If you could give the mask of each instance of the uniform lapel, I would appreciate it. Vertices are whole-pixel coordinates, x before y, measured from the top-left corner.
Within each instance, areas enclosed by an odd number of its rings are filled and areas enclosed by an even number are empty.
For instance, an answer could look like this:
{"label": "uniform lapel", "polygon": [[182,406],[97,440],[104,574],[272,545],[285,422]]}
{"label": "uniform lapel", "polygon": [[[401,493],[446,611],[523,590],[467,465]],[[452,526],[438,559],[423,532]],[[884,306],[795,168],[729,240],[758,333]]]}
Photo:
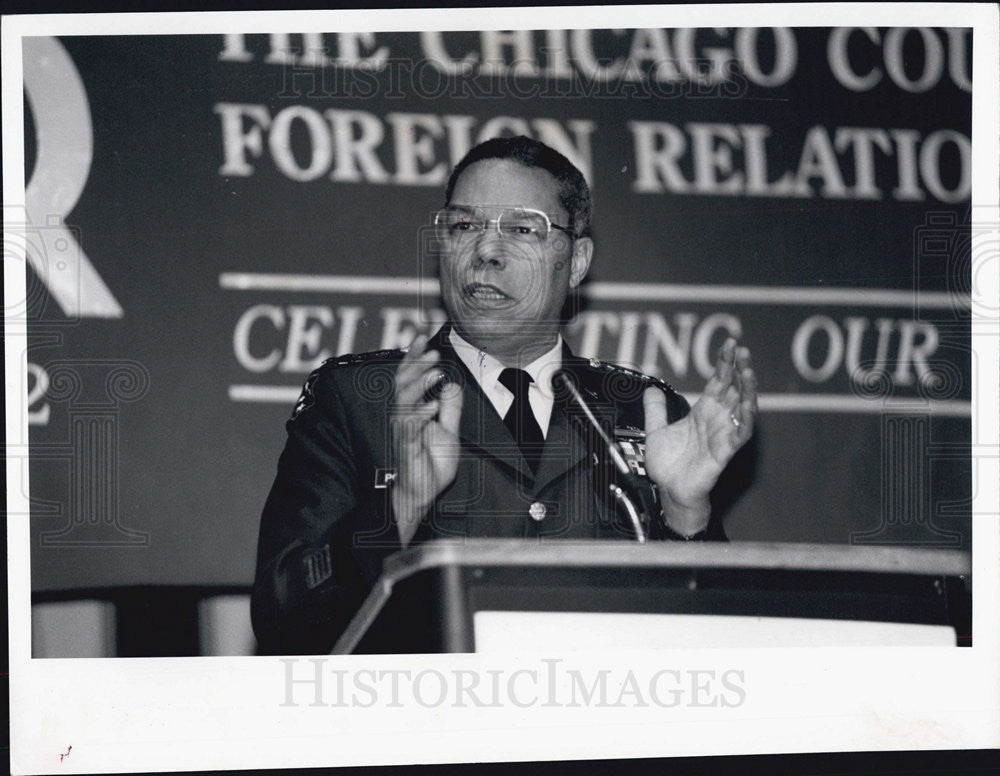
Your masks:
{"label": "uniform lapel", "polygon": [[459,431],[459,436],[462,442],[514,469],[530,479],[531,473],[527,462],[492,404],[486,396],[478,382],[452,348],[448,339],[450,327],[446,326],[434,337],[434,347],[442,353],[441,365],[460,381],[463,391],[463,400]]}
{"label": "uniform lapel", "polygon": [[543,453],[535,481],[535,491],[539,492],[551,482],[563,476],[585,458],[587,453],[586,445],[583,437],[570,423],[565,412],[557,403],[553,408]]}
{"label": "uniform lapel", "polygon": [[[546,441],[545,450],[536,481],[536,492],[569,471],[591,455],[592,451],[586,430],[590,426],[575,402],[568,401],[568,397],[557,391],[557,396]],[[585,400],[600,424],[610,434],[614,424],[614,407],[599,401],[599,396],[588,389],[587,368],[589,362],[573,355],[564,341],[563,350],[563,369],[576,379],[575,383],[580,388]]]}
{"label": "uniform lapel", "polygon": [[[442,354],[442,365],[460,378],[463,388],[463,403],[459,434],[463,442],[494,458],[519,473],[523,481],[535,481],[533,490],[537,492],[575,467],[591,453],[585,432],[588,423],[575,403],[555,400],[538,473],[533,477],[529,465],[498,414],[478,383],[451,346],[448,337],[451,328],[445,326],[434,338],[434,345]],[[588,369],[589,361],[573,355],[564,341],[563,350],[563,368],[575,377],[584,399],[599,422],[609,435],[614,432],[614,405],[601,401]]]}

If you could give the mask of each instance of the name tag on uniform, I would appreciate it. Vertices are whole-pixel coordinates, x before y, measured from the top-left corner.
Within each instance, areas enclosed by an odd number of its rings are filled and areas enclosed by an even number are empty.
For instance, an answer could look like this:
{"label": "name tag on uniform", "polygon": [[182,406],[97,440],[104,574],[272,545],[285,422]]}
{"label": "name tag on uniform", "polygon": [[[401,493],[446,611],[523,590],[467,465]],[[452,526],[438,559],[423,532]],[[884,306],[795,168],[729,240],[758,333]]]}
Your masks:
{"label": "name tag on uniform", "polygon": [[374,488],[379,489],[385,489],[395,482],[398,476],[397,470],[393,469],[377,469],[375,473],[375,479]]}

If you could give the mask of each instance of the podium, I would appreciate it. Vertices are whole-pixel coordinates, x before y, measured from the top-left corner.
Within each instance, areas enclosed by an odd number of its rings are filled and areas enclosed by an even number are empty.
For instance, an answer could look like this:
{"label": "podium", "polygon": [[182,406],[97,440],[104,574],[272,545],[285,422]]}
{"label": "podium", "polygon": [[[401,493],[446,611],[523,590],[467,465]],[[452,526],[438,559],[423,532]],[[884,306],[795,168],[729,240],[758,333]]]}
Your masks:
{"label": "podium", "polygon": [[333,654],[467,652],[513,649],[634,648],[828,645],[833,646],[950,645],[971,643],[971,558],[966,551],[922,548],[792,544],[655,542],[643,545],[618,541],[471,539],[434,541],[407,549],[385,559],[382,575],[334,647]]}

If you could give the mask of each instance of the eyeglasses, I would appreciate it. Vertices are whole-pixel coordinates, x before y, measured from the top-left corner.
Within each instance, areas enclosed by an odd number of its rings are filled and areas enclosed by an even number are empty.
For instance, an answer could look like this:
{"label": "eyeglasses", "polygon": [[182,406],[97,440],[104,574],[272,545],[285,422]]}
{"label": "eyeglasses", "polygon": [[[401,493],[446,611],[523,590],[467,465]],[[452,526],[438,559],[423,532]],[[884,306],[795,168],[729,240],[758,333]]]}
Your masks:
{"label": "eyeglasses", "polygon": [[498,235],[503,239],[509,239],[521,242],[544,243],[553,229],[557,229],[573,236],[570,228],[553,223],[547,214],[538,210],[527,208],[504,208],[496,219],[488,219],[484,209],[476,207],[471,208],[446,208],[435,214],[434,223],[446,239],[456,241],[484,233],[488,229],[490,224],[495,224]]}

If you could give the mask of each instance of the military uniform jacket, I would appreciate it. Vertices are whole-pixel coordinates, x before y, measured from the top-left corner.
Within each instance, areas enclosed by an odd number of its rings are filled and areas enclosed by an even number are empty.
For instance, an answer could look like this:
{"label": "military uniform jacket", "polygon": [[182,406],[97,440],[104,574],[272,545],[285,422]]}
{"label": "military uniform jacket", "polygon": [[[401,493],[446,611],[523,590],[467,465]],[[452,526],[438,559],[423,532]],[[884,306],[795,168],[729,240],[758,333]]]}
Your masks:
{"label": "military uniform jacket", "polygon": [[[396,462],[391,460],[390,429],[394,373],[404,353],[399,350],[330,359],[309,376],[287,427],[288,438],[262,515],[252,607],[253,625],[262,653],[328,653],[380,574],[383,559],[402,548],[389,503]],[[608,482],[615,477],[593,432],[581,421],[579,409],[557,393],[538,471],[535,477],[501,418],[449,344],[447,326],[430,341],[443,354],[438,364],[463,388],[459,466],[454,482],[439,496],[415,534],[413,543],[436,538],[483,537],[544,539],[571,538],[635,538],[628,519],[609,497]],[[670,423],[688,413],[688,403],[665,383],[625,369],[576,357],[564,346],[563,370],[578,387],[604,429],[620,441],[647,503],[655,503],[655,490],[642,467],[643,390],[651,384],[665,391]],[[658,513],[646,528],[651,538],[671,538]],[[725,539],[719,519],[713,518],[706,538]]]}

